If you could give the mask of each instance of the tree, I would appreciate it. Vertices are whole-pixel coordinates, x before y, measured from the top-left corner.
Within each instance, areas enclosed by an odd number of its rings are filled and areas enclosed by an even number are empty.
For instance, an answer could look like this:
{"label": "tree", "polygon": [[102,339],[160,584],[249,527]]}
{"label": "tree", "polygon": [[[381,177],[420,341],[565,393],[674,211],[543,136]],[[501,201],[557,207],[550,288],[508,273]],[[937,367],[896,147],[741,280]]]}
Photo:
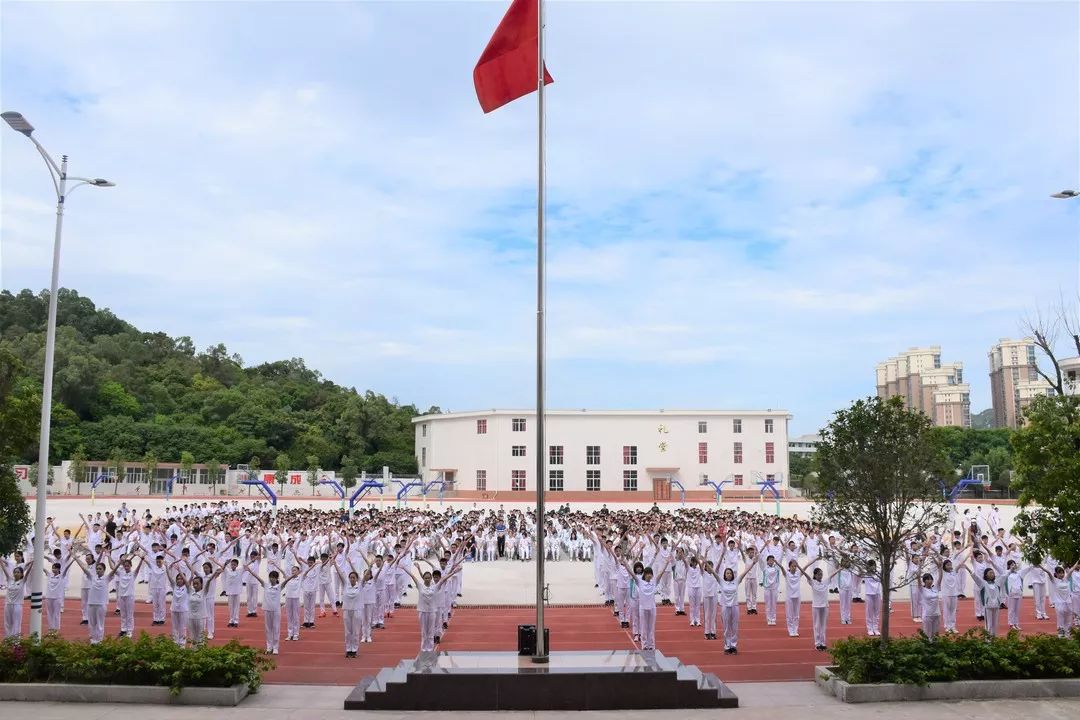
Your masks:
{"label": "tree", "polygon": [[148,451],[143,457],[143,461],[145,468],[146,476],[149,488],[153,488],[153,482],[155,481],[158,464],[158,460],[156,455],[152,451]]}
{"label": "tree", "polygon": [[815,464],[813,455],[809,455],[800,453],[789,453],[789,467],[790,485],[793,487],[807,487],[812,473],[814,472]]}
{"label": "tree", "polygon": [[284,494],[284,487],[288,481],[289,463],[288,455],[284,453],[279,453],[275,461],[275,481],[279,486],[279,492]]}
{"label": "tree", "polygon": [[1022,508],[1015,523],[1017,533],[1029,537],[1027,550],[1030,560],[1039,560],[1048,555],[1066,567],[1080,560],[1080,395],[1037,397],[1026,409],[1026,425],[1012,437],[1016,475],[1013,485],[1019,492],[1018,504]]}
{"label": "tree", "polygon": [[[249,470],[248,471],[248,480],[256,480],[260,479],[261,463],[260,457],[256,455],[251,457],[248,463]],[[248,486],[248,494],[251,495],[251,486]]]}
{"label": "tree", "polygon": [[355,486],[358,474],[358,470],[350,457],[346,456],[342,458],[342,465],[341,469],[342,477],[342,486],[346,489],[350,489]]}
{"label": "tree", "polygon": [[312,489],[312,495],[316,495],[316,489],[319,482],[319,458],[315,455],[309,455],[307,458],[307,479]]}
{"label": "tree", "polygon": [[212,489],[212,494],[216,496],[216,487],[221,475],[221,462],[215,458],[208,463],[208,481],[211,485]]}
{"label": "tree", "polygon": [[118,488],[120,483],[125,481],[126,470],[124,457],[122,452],[118,447],[111,452],[109,463],[114,472],[114,495],[118,494]]}
{"label": "tree", "polygon": [[893,570],[899,556],[904,554],[905,542],[945,523],[948,515],[937,478],[953,473],[938,442],[931,432],[931,420],[922,412],[905,409],[900,397],[884,400],[875,397],[857,401],[848,408],[836,412],[834,419],[825,430],[817,452],[818,474],[814,484],[819,501],[812,512],[814,523],[836,530],[851,544],[846,554],[856,574],[880,578],[882,587],[882,643],[889,642],[889,603],[891,592],[908,583],[893,581]]}
{"label": "tree", "polygon": [[76,483],[78,489],[81,487],[81,482],[85,481],[86,467],[85,457],[83,449],[80,447],[71,455],[68,474],[70,481]]}
{"label": "tree", "polygon": [[193,454],[187,450],[180,453],[180,463],[181,477],[182,481],[185,485],[191,482],[191,477],[195,460]]}
{"label": "tree", "polygon": [[[32,487],[37,487],[38,479],[38,463],[31,463],[28,480]],[[54,469],[50,464],[47,476],[47,486],[53,485],[54,481]]]}
{"label": "tree", "polygon": [[21,548],[23,539],[30,531],[32,527],[32,523],[28,505],[25,501],[18,487],[17,480],[12,467],[5,463],[0,463],[0,555],[8,555],[17,549]]}

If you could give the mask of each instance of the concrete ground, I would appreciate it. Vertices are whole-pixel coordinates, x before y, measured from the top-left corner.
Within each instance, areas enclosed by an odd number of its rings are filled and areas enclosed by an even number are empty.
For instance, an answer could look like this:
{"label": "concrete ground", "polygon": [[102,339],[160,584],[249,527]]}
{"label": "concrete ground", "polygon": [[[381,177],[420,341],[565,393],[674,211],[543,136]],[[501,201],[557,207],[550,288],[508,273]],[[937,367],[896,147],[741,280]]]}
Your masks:
{"label": "concrete ground", "polygon": [[[802,717],[827,714],[831,718],[876,718],[880,720],[904,720],[917,717],[921,720],[1016,720],[1072,720],[1080,716],[1080,699],[1049,699],[862,704],[844,704],[825,694],[810,682],[792,683],[743,683],[732,686],[740,699],[740,708],[732,710],[634,711],[602,712],[506,712],[502,713],[355,711],[341,709],[349,688],[313,686],[266,686],[235,709],[213,708],[214,716],[239,720],[301,720],[318,716],[321,720],[372,718],[395,720],[407,718],[467,718],[471,720],[554,720],[564,718],[579,720],[649,720],[677,717],[681,720],[700,720],[729,717],[745,720],[774,720],[778,717]],[[189,707],[151,707],[140,705],[0,702],[0,716],[8,718],[31,716],[38,720],[143,720],[148,716],[158,720],[188,720],[196,710]]]}

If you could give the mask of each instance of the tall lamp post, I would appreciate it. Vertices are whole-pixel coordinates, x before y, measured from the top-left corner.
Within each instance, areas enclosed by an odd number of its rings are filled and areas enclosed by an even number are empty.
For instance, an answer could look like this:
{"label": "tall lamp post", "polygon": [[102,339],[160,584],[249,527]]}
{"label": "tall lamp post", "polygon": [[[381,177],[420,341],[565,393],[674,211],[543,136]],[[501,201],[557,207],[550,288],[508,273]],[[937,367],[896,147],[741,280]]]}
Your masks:
{"label": "tall lamp post", "polygon": [[[41,612],[44,574],[38,569],[44,561],[44,547],[50,432],[59,267],[63,213],[66,194],[83,185],[99,187],[111,187],[115,183],[99,178],[67,177],[68,155],[63,155],[59,166],[33,136],[34,127],[18,112],[2,112],[0,116],[14,130],[28,137],[45,161],[53,181],[57,199],[56,219],[48,315],[40,427],[33,556],[36,566],[31,574],[31,608],[29,632],[41,636]],[[68,190],[67,185],[69,179],[76,183]]]}

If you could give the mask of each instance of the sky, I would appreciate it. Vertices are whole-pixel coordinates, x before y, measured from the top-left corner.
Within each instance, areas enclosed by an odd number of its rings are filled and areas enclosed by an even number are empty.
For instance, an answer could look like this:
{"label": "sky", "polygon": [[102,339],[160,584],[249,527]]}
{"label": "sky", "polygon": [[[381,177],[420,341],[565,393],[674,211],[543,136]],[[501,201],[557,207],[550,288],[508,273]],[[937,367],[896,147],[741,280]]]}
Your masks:
{"label": "sky", "polygon": [[[1050,200],[1050,192],[1080,185],[1080,8],[1075,2],[547,2],[547,100],[549,408],[787,409],[793,434],[813,432],[850,401],[875,392],[874,364],[912,346],[940,345],[944,362],[963,361],[975,412],[990,406],[987,351],[999,338],[1019,336],[1023,317],[1080,291],[1080,201]],[[190,336],[200,348],[223,342],[249,364],[297,356],[336,382],[444,411],[534,406],[536,107],[533,95],[484,116],[472,88],[472,68],[508,3],[500,2],[1,3],[0,106],[24,113],[49,151],[71,155],[71,174],[108,177],[115,189],[81,188],[67,201],[61,281],[144,330]],[[41,160],[26,139],[2,127],[0,151],[0,286],[11,291],[48,288],[55,198]]]}

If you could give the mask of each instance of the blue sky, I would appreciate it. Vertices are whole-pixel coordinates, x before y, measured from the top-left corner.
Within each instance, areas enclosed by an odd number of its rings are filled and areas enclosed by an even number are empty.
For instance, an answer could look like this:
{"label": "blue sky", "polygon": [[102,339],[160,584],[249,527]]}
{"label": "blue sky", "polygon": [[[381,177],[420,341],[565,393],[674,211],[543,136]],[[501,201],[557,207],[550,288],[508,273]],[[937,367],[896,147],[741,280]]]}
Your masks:
{"label": "blue sky", "polygon": [[[812,432],[850,400],[874,392],[874,363],[913,345],[941,344],[945,361],[963,360],[975,411],[989,406],[986,351],[999,337],[1016,336],[1022,316],[1077,291],[1080,202],[1050,201],[1049,192],[1080,184],[1080,14],[1076,3],[784,3],[550,2],[548,123],[550,406],[573,408],[786,408],[794,414],[792,432]],[[51,152],[71,154],[73,174],[102,175],[119,183],[109,191],[82,189],[69,202],[61,280],[144,329],[191,336],[200,348],[221,341],[251,363],[299,355],[338,383],[456,410],[533,404],[535,104],[528,98],[484,117],[472,91],[471,70],[506,3],[2,3],[0,105],[26,114]],[[47,287],[53,222],[49,183],[31,146],[5,128],[1,141],[0,281],[5,289]]]}

